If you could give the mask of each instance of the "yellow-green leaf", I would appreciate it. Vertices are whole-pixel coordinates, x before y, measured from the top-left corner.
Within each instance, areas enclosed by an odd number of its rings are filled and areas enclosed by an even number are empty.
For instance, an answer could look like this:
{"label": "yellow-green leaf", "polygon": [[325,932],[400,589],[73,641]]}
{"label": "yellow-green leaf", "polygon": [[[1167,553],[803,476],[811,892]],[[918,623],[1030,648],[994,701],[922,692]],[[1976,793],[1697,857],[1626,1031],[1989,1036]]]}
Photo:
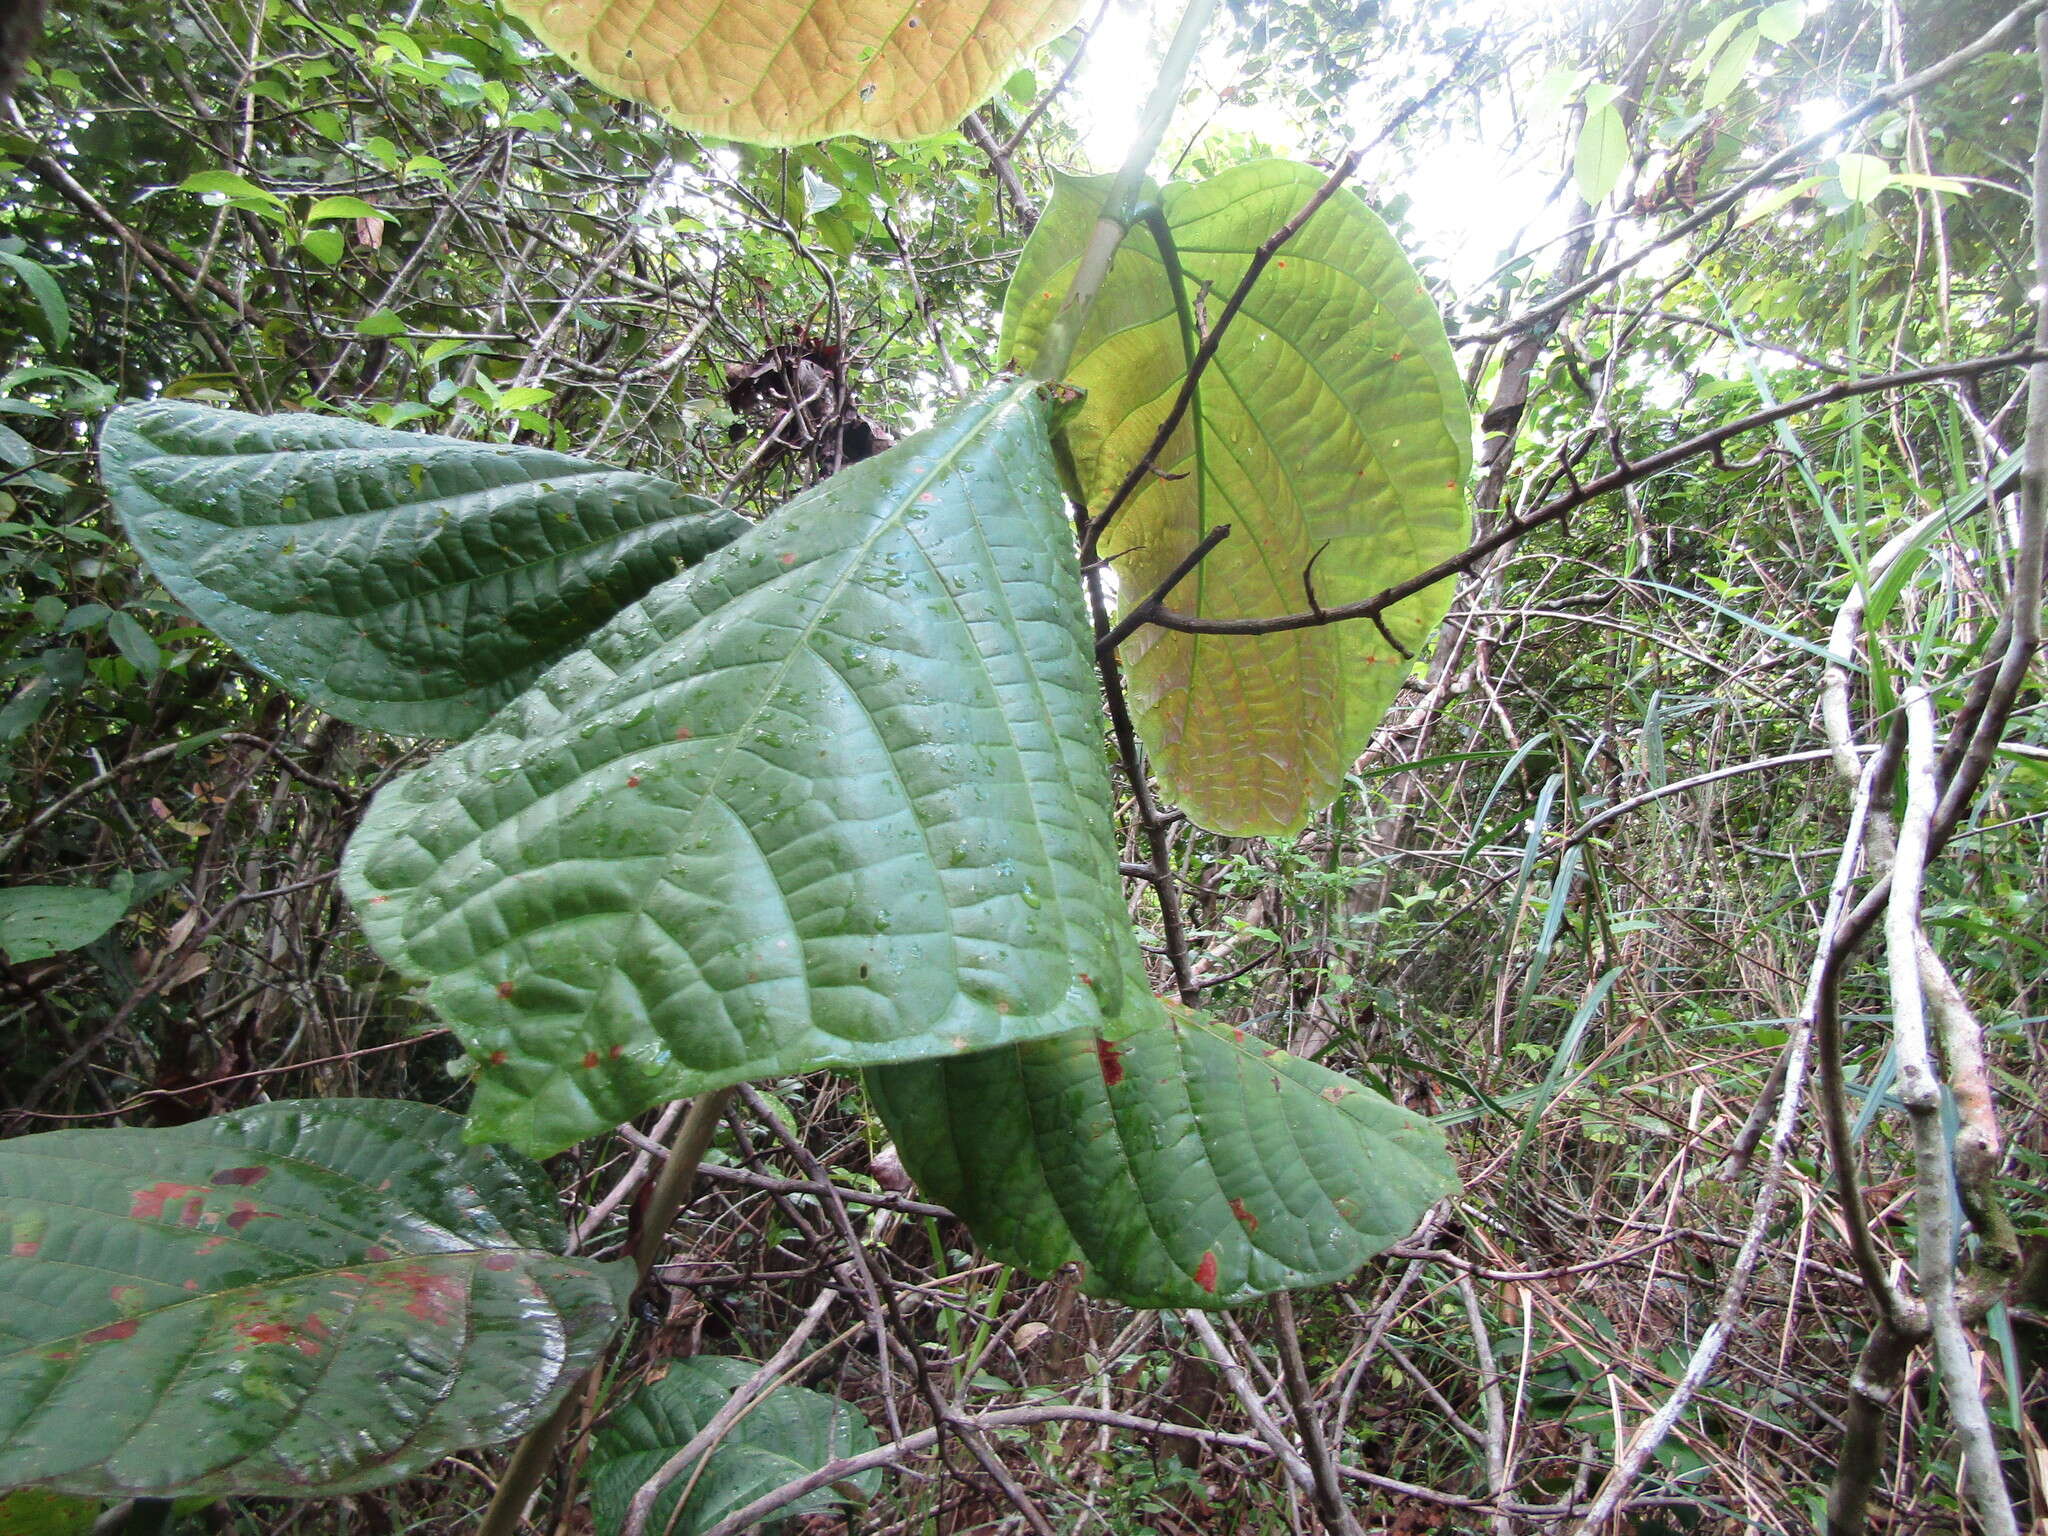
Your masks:
{"label": "yellow-green leaf", "polygon": [[994,92],[1020,58],[1068,28],[1077,17],[1080,0],[928,0],[910,7],[881,0],[750,0],[744,7],[719,0],[506,0],[506,7],[580,72],[607,91],[648,104],[687,130],[765,145],[796,145],[847,133],[893,142],[920,138],[947,130]]}
{"label": "yellow-green leaf", "polygon": [[[1393,236],[1357,195],[1340,190],[1278,254],[1225,335],[1183,424],[1148,477],[1102,538],[1125,610],[1141,600],[1219,523],[1234,531],[1170,597],[1173,609],[1210,618],[1257,618],[1296,613],[1323,606],[1362,600],[1451,556],[1466,543],[1470,414],[1439,316]],[[1258,636],[1202,636],[1142,628],[1121,649],[1137,721],[1160,782],[1200,825],[1236,835],[1287,834],[1333,798],[1410,665],[1371,622],[1359,621]],[[1148,447],[1185,377],[1187,353],[1167,266],[1154,238],[1142,225],[1125,241],[1066,375],[1088,393],[1066,429],[1082,490],[1099,510]],[[1310,166],[1265,160],[1159,194],[1197,324],[1213,324],[1256,249],[1304,206],[1325,178]],[[1106,178],[1064,179],[1025,250],[1007,302],[1001,356],[1025,362],[1035,355],[1106,193]],[[1449,602],[1448,581],[1389,610],[1384,622],[1406,651],[1418,652]]]}

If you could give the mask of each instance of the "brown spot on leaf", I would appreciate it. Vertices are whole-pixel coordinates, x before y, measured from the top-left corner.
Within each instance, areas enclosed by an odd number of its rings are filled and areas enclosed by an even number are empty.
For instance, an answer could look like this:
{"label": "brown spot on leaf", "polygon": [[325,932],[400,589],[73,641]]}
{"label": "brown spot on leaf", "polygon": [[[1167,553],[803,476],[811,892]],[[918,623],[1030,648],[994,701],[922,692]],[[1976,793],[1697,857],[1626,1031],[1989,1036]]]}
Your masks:
{"label": "brown spot on leaf", "polygon": [[212,1176],[211,1183],[217,1186],[247,1186],[255,1184],[267,1176],[270,1170],[265,1166],[254,1165],[224,1169]]}
{"label": "brown spot on leaf", "polygon": [[1245,1226],[1248,1232],[1256,1232],[1259,1225],[1257,1218],[1250,1213],[1241,1198],[1232,1197],[1229,1201],[1229,1206],[1237,1220]]}
{"label": "brown spot on leaf", "polygon": [[1351,1087],[1341,1084],[1332,1084],[1321,1091],[1321,1096],[1333,1104],[1340,1102],[1354,1091]]}
{"label": "brown spot on leaf", "polygon": [[280,1219],[277,1214],[260,1210],[253,1201],[242,1199],[236,1201],[232,1210],[226,1218],[226,1223],[230,1229],[238,1232],[253,1220],[259,1218]]}
{"label": "brown spot on leaf", "polygon": [[121,1320],[90,1331],[81,1336],[81,1342],[90,1343],[128,1339],[138,1331],[139,1325],[135,1320]]}
{"label": "brown spot on leaf", "polygon": [[364,1256],[367,1262],[385,1262],[390,1260],[393,1256],[391,1252],[380,1245],[373,1244],[366,1248]]}
{"label": "brown spot on leaf", "polygon": [[496,1067],[505,1065],[508,1058],[506,1053],[503,1049],[492,1051],[487,1059],[488,1065]]}
{"label": "brown spot on leaf", "polygon": [[1120,1050],[1112,1043],[1097,1036],[1095,1047],[1102,1076],[1106,1086],[1115,1087],[1123,1081],[1125,1073]]}
{"label": "brown spot on leaf", "polygon": [[518,1261],[513,1255],[504,1253],[493,1253],[485,1256],[481,1262],[484,1269],[496,1272],[504,1272],[513,1269]]}
{"label": "brown spot on leaf", "polygon": [[495,990],[497,995],[502,999],[509,999],[514,995],[515,987],[513,982],[508,980],[497,983]]}

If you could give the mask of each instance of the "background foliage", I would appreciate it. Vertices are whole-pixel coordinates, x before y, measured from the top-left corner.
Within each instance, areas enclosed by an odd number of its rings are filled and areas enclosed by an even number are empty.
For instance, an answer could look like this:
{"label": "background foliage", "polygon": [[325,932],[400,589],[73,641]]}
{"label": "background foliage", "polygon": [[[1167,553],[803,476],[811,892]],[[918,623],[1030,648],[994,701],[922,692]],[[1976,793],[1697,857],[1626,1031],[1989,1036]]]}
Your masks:
{"label": "background foliage", "polygon": [[[1951,710],[1989,651],[2012,517],[1981,488],[2011,481],[2020,376],[2008,371],[1836,401],[1588,504],[1482,561],[1333,808],[1291,840],[1173,834],[1170,869],[1202,999],[1228,1023],[1355,1075],[1452,1124],[1467,1195],[1349,1286],[1222,1322],[1115,1309],[979,1259],[941,1210],[903,1193],[861,1103],[835,1080],[784,1080],[742,1097],[626,1365],[633,1376],[681,1353],[765,1354],[835,1274],[863,1312],[803,1378],[859,1404],[886,1439],[957,1414],[1008,1481],[1062,1525],[1127,1530],[1286,1529],[1314,1518],[1274,1439],[1298,1338],[1325,1435],[1373,1529],[1538,1530],[1587,1497],[1716,1318],[1756,1188],[1727,1164],[1795,1017],[1848,806],[1814,717],[1830,628],[1850,595],[1868,592],[1857,707],[1880,718],[1911,672]],[[94,887],[60,951],[1,910],[0,1099],[12,1134],[107,1121],[170,1126],[268,1099],[392,1095],[459,1105],[452,1048],[342,917],[333,868],[362,803],[417,750],[302,711],[194,626],[115,538],[85,453],[106,407],[152,393],[267,412],[295,406],[622,463],[758,513],[991,374],[1003,283],[1033,218],[1115,94],[1072,87],[1031,118],[1075,46],[1056,42],[962,130],[898,152],[847,142],[769,153],[695,140],[556,71],[493,7],[456,0],[361,6],[91,0],[61,9],[0,135],[0,587],[11,642],[0,725],[10,883]],[[1790,161],[1720,218],[1697,211],[1846,107],[1968,44],[2003,14],[1995,5],[1342,6],[1273,0],[1234,11],[1183,111],[1185,168],[1205,176],[1280,150],[1319,160],[1368,144],[1359,177],[1446,309],[1486,432],[1475,486],[1482,530],[1624,462],[1827,384],[2018,348],[2032,331],[2027,200],[2040,74],[2018,38]],[[1870,1324],[1811,1128],[1718,1367],[1634,1487],[1639,1531],[1810,1530],[1850,1407],[1843,1388]],[[2040,1075],[2048,761],[2037,678],[1970,820],[1929,879],[1928,932],[1988,1028],[2025,1277],[2044,1276]],[[1909,1191],[1879,970],[1851,973],[1845,1076],[1878,1248],[1903,1254]],[[215,1528],[466,1529],[489,1487],[466,1462],[419,1483],[330,1506],[218,1504]],[[2011,1488],[2039,1510],[2040,1287],[1991,1317],[1981,1369]],[[1903,1528],[1958,1528],[1954,1445],[1916,1366],[1885,1444],[1882,1505]],[[864,1519],[961,1530],[1021,1518],[989,1463],[950,1443],[912,1458]],[[557,1160],[584,1252],[618,1248],[647,1125]],[[1131,883],[1132,911],[1158,962],[1167,923],[1153,883]],[[1447,229],[1438,182],[1464,180],[1493,211]],[[1935,529],[1861,587],[1875,551],[1929,512]],[[1057,1405],[1110,1417],[1033,1422]]]}

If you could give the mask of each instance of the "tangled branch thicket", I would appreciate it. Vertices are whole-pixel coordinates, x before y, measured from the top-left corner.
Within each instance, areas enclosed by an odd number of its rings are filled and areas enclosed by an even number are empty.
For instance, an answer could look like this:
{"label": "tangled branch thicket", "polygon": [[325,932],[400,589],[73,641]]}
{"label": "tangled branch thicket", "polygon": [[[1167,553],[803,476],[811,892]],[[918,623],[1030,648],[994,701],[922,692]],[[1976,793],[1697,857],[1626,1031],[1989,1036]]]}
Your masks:
{"label": "tangled branch thicket", "polygon": [[[592,1389],[591,1413],[664,1361],[704,1350],[766,1357],[809,1318],[800,1376],[862,1405],[897,1471],[864,1529],[1528,1531],[1773,1532],[1836,1529],[1962,1530],[1971,1485],[2047,1514],[2048,1275],[2041,1084],[2048,753],[2038,643],[2043,422],[2021,369],[1958,365],[2036,354],[2034,6],[1812,6],[1796,45],[1700,110],[1702,39],[1724,8],[1617,4],[1568,21],[1504,6],[1385,20],[1280,3],[1239,22],[1199,90],[1244,111],[1186,147],[1200,169],[1248,157],[1280,121],[1328,164],[1342,153],[1341,93],[1376,104],[1357,183],[1392,207],[1444,146],[1485,132],[1558,182],[1562,212],[1471,288],[1415,235],[1482,407],[1481,536],[1448,621],[1333,809],[1289,843],[1216,838],[1154,804],[1125,744],[1125,873],[1161,991],[1179,985],[1224,1020],[1349,1071],[1452,1127],[1466,1192],[1348,1285],[1237,1315],[1132,1313],[979,1260],[947,1213],[907,1189],[848,1082],[779,1081],[734,1099],[650,1288],[624,1373]],[[485,4],[65,6],[0,133],[0,237],[61,292],[0,269],[0,559],[14,644],[0,727],[11,883],[136,880],[130,920],[89,948],[4,967],[0,1106],[9,1135],[86,1123],[177,1124],[265,1098],[382,1094],[457,1103],[452,1046],[351,929],[331,875],[358,810],[416,752],[302,710],[191,626],[118,543],[85,460],[93,421],[116,399],[162,392],[258,409],[321,408],[460,436],[545,443],[649,469],[758,513],[846,462],[848,422],[899,434],[988,371],[1002,282],[1055,167],[1079,153],[1057,55],[952,136],[896,153],[847,143],[770,154],[696,142],[551,70]],[[337,1504],[216,1510],[217,1529],[466,1530],[491,1494],[488,1463]],[[558,1160],[583,1251],[624,1251],[678,1109]],[[1614,81],[1634,158],[1598,207],[1572,189],[1555,110],[1528,99],[1554,64]],[[1657,452],[1844,381],[1810,408],[1634,475]],[[1967,1230],[1955,1260],[1912,1239],[1948,1210],[1952,1158]],[[1859,926],[1891,941],[1882,959],[1837,943]]]}

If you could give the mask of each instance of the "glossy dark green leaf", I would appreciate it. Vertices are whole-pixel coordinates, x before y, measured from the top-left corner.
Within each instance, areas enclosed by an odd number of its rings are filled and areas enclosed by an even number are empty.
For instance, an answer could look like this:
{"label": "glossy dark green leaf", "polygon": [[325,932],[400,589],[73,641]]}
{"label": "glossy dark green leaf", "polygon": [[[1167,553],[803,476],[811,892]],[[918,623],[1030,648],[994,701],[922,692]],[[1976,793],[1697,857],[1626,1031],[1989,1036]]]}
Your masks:
{"label": "glossy dark green leaf", "polygon": [[130,537],[167,589],[265,675],[344,720],[403,735],[463,737],[619,609],[745,530],[738,517],[663,480],[539,449],[460,441],[305,414],[262,417],[169,400],[127,406],[109,416],[101,436],[102,476]]}
{"label": "glossy dark green leaf", "polygon": [[452,1451],[515,1436],[542,1417],[601,1351],[615,1327],[632,1268],[567,1259],[552,1188],[526,1160],[461,1144],[461,1118],[426,1106],[386,1100],[273,1103],[171,1130],[66,1130],[0,1142],[0,1486],[31,1484],[82,1495],[293,1494],[366,1488],[407,1476]]}
{"label": "glossy dark green leaf", "polygon": [[[1210,619],[1257,619],[1362,600],[1451,556],[1466,543],[1471,417],[1441,319],[1392,233],[1348,187],[1327,201],[1266,267],[1201,378],[1191,411],[1104,538],[1124,612],[1143,599],[1219,524],[1233,531],[1175,590],[1171,606]],[[1135,718],[1160,783],[1199,825],[1236,835],[1291,834],[1334,797],[1410,667],[1450,600],[1447,581],[1390,609],[1384,621],[1399,650],[1368,620],[1259,636],[1192,635],[1146,626],[1120,648]],[[1166,254],[1145,225],[1126,238],[1066,373],[1086,394],[1065,430],[1085,496],[1099,512],[1148,448],[1182,386],[1196,338],[1183,325]],[[1192,330],[1213,325],[1259,248],[1310,202],[1326,178],[1313,167],[1269,159],[1239,166],[1201,183],[1170,183],[1156,196],[1179,259]],[[1006,301],[1001,356],[1025,363],[1035,356],[1098,216],[1110,178],[1066,178],[1028,241]]]}
{"label": "glossy dark green leaf", "polygon": [[[851,1405],[823,1393],[784,1384],[754,1401],[706,1457],[691,1462],[652,1505],[647,1530],[693,1536],[766,1492],[803,1477],[834,1460],[872,1449],[879,1443],[866,1418]],[[729,1357],[699,1356],[672,1362],[662,1378],[640,1389],[595,1435],[589,1465],[592,1513],[600,1534],[613,1536],[621,1529],[633,1496],[643,1483],[694,1437],[759,1368],[754,1363]],[[881,1486],[878,1468],[786,1506],[777,1518],[788,1518],[849,1501],[848,1489],[870,1498]]]}
{"label": "glossy dark green leaf", "polygon": [[962,1057],[869,1071],[865,1079],[906,1167],[925,1195],[958,1213],[990,1255],[1042,1277],[1078,1262],[1088,1292],[1145,1307],[1225,1307],[1281,1290],[1338,1280],[1411,1231],[1427,1207],[1456,1188],[1455,1172],[1438,1128],[1346,1078],[1242,1035],[1176,1016],[1113,1043],[1088,1032]]}
{"label": "glossy dark green leaf", "polygon": [[1114,1021],[1136,952],[1116,873],[1098,703],[1073,553],[1037,390],[1006,381],[953,411],[932,429],[827,481],[621,616],[461,747],[382,791],[348,851],[343,881],[374,944],[400,970],[428,979],[427,997],[460,1035],[476,1066],[475,1133],[548,1153],[677,1096],[766,1075],[964,1052]]}

